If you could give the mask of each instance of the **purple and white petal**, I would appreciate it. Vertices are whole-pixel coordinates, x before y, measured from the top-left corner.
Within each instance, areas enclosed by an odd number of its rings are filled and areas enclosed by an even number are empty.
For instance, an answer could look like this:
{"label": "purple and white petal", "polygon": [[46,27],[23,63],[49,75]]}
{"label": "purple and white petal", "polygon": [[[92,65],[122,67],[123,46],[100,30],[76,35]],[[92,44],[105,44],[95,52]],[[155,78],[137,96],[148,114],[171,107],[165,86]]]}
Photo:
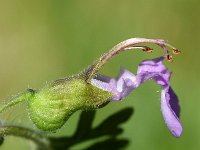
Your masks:
{"label": "purple and white petal", "polygon": [[114,94],[115,94],[112,89],[109,83],[104,82],[100,80],[94,79],[92,79],[91,82],[92,85],[103,90],[110,92]]}
{"label": "purple and white petal", "polygon": [[[162,64],[164,57],[160,57],[155,59],[149,60],[145,60],[140,63],[138,68],[137,75],[138,83],[139,85],[148,80],[154,79],[158,84],[163,85],[167,85],[169,80],[170,74],[171,73],[167,72],[167,68]],[[167,80],[167,84],[166,82]]]}
{"label": "purple and white petal", "polygon": [[136,76],[129,71],[121,68],[119,76],[116,78],[110,78],[102,75],[98,75],[93,79],[91,80],[91,84],[99,88],[110,92],[114,94],[113,98],[110,100],[121,100],[127,96],[131,91],[137,87]]}
{"label": "purple and white petal", "polygon": [[162,61],[163,61],[165,57],[161,56],[163,57],[154,58],[156,59],[146,60],[142,61],[139,65],[138,69],[137,74],[139,74],[143,72],[150,72],[148,73],[155,72],[164,73],[168,70],[167,69],[162,63]]}
{"label": "purple and white petal", "polygon": [[161,109],[163,116],[168,128],[172,134],[176,137],[180,137],[180,136],[182,132],[182,126],[179,120],[180,107],[178,102],[178,98],[177,97],[171,88],[171,87],[168,86],[164,88],[163,89],[161,93]]}
{"label": "purple and white petal", "polygon": [[137,87],[137,83],[136,76],[129,71],[122,68],[121,67],[120,72],[119,76],[116,79],[116,85],[118,86],[116,86],[118,93],[115,97],[112,98],[112,100],[121,100],[127,96],[128,94],[129,96],[129,93]]}
{"label": "purple and white petal", "polygon": [[139,65],[138,72],[137,76],[139,84],[140,84],[150,79],[151,79],[155,80],[157,84],[161,85],[163,89],[162,88],[161,97],[161,109],[163,116],[168,128],[175,137],[179,137],[181,135],[182,129],[181,122],[180,124],[179,118],[180,108],[178,103],[178,99],[174,92],[173,91],[170,86],[169,79],[170,81],[171,72],[168,72],[167,69],[162,63],[163,58],[162,57],[151,60],[146,60],[144,61]]}

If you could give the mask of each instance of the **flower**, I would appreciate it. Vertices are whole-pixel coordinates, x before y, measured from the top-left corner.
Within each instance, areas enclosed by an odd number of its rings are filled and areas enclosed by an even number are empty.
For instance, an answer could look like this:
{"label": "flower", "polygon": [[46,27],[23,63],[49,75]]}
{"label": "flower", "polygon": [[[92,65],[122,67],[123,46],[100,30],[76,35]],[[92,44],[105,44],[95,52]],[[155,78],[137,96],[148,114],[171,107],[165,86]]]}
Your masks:
{"label": "flower", "polygon": [[[180,107],[179,106],[177,97],[170,86],[169,82],[171,74],[162,63],[163,59],[166,58],[171,63],[173,60],[171,53],[168,48],[172,49],[172,54],[180,54],[180,51],[162,39],[131,38],[117,44],[106,53],[105,53],[93,64],[79,74],[49,82],[42,88],[38,90],[29,89],[15,96],[6,102],[5,105],[0,106],[0,113],[17,104],[26,101],[28,105],[29,117],[37,128],[46,131],[54,131],[62,127],[72,114],[78,110],[92,110],[106,106],[111,101],[118,101],[124,99],[130,92],[149,79],[155,80],[157,84],[161,85],[162,89],[161,96],[161,108],[164,119],[170,131],[175,137],[179,137],[182,131],[182,127],[179,118]],[[163,49],[164,55],[161,57],[155,59],[142,61],[139,65],[137,75],[132,74],[129,70],[121,69],[120,75],[116,78],[111,78],[97,73],[107,62],[120,53],[130,50],[137,50],[147,52],[153,52],[153,49],[147,46],[143,45],[138,46],[138,44],[146,44],[144,43],[155,44]]]}
{"label": "flower", "polygon": [[115,78],[111,78],[103,75],[98,74],[91,80],[91,84],[99,88],[110,92],[114,94],[114,95],[110,101],[118,101],[123,99],[127,96],[128,96],[130,92],[139,86],[146,81],[151,79],[155,80],[157,84],[161,85],[162,89],[161,94],[161,110],[166,124],[171,133],[176,137],[180,137],[182,130],[182,126],[179,120],[180,108],[178,101],[178,99],[176,95],[172,89],[169,82],[171,74],[167,69],[162,63],[165,57],[163,56],[158,58],[150,60],[145,60],[140,63],[138,67],[137,74],[137,75],[132,74],[129,70],[121,69],[119,76]]}

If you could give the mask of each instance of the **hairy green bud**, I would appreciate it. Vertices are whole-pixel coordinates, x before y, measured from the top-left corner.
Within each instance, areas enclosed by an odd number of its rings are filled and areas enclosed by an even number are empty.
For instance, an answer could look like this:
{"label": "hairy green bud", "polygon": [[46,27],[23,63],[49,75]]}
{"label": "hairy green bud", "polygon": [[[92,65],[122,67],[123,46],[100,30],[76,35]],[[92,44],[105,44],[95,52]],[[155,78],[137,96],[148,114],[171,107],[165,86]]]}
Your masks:
{"label": "hairy green bud", "polygon": [[22,93],[14,97],[10,100],[4,106],[0,107],[0,112],[1,112],[12,106],[17,104],[23,101],[27,101],[28,105],[28,111],[30,118],[36,126],[38,128],[44,131],[54,131],[62,127],[72,114],[78,110],[89,110],[98,108],[105,104],[107,104],[113,95],[112,93],[103,90],[98,88],[87,82],[83,76],[77,76],[72,78],[60,79],[55,81],[47,84],[40,90],[36,91],[29,89]]}
{"label": "hairy green bud", "polygon": [[104,91],[96,87],[89,84],[84,80],[80,78],[74,78],[70,80],[68,79],[58,80],[56,81],[52,84],[46,86],[39,91],[35,93],[34,97],[28,101],[29,114],[31,119],[38,128],[43,130],[50,131],[55,130],[62,127],[70,116],[76,111],[80,109],[84,109],[84,110],[97,108],[101,105],[107,102],[112,96],[112,94],[106,91]]}

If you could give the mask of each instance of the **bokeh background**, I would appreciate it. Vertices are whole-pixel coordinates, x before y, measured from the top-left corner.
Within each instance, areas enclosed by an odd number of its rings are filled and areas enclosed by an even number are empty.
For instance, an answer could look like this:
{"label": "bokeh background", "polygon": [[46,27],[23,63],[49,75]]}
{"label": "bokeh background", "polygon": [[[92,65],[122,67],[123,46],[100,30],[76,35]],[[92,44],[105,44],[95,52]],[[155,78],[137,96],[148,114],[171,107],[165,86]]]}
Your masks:
{"label": "bokeh background", "polygon": [[[127,106],[134,107],[135,113],[127,123],[123,125],[124,131],[122,138],[127,138],[131,141],[126,149],[129,150],[170,150],[195,150],[200,149],[200,114],[199,109],[200,103],[199,99],[200,95],[199,79],[200,51],[199,43],[200,37],[200,22],[199,18],[200,10],[200,2],[197,0],[107,0],[84,0],[86,1],[70,0],[0,0],[0,98],[2,101],[23,90],[29,87],[40,88],[45,82],[78,73],[89,65],[103,53],[119,42],[132,37],[159,38],[163,38],[170,41],[171,44],[182,50],[182,54],[175,57],[173,63],[164,62],[173,73],[171,84],[179,97],[181,105],[181,119],[184,129],[181,138],[177,139],[170,134],[163,120],[160,110],[160,87],[152,81],[146,83],[137,89],[123,101],[112,103],[98,111],[95,123],[101,122],[104,118],[117,111]],[[106,65],[101,71],[101,73],[112,76],[116,76],[119,71],[119,67],[122,66],[136,73],[137,66],[140,61],[144,59],[157,57],[162,55],[162,51],[156,46],[155,53],[149,54],[138,51],[132,51],[124,53],[115,58]],[[26,140],[8,136],[0,149],[5,150],[17,149],[26,150],[30,148],[29,144]],[[75,128],[80,112],[76,112],[70,119],[64,127],[58,131],[57,135],[69,135],[74,132]],[[25,114],[23,113],[16,118],[18,119]]]}

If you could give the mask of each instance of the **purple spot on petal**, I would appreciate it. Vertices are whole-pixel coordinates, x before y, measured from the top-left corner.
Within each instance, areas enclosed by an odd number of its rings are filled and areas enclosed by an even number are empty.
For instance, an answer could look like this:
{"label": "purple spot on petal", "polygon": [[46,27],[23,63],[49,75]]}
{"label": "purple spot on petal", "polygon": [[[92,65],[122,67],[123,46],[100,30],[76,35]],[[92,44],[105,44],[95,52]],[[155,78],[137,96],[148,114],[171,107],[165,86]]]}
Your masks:
{"label": "purple spot on petal", "polygon": [[171,87],[170,87],[168,92],[170,97],[169,103],[172,109],[175,113],[178,118],[180,115],[180,108],[177,96],[176,95],[174,92]]}

